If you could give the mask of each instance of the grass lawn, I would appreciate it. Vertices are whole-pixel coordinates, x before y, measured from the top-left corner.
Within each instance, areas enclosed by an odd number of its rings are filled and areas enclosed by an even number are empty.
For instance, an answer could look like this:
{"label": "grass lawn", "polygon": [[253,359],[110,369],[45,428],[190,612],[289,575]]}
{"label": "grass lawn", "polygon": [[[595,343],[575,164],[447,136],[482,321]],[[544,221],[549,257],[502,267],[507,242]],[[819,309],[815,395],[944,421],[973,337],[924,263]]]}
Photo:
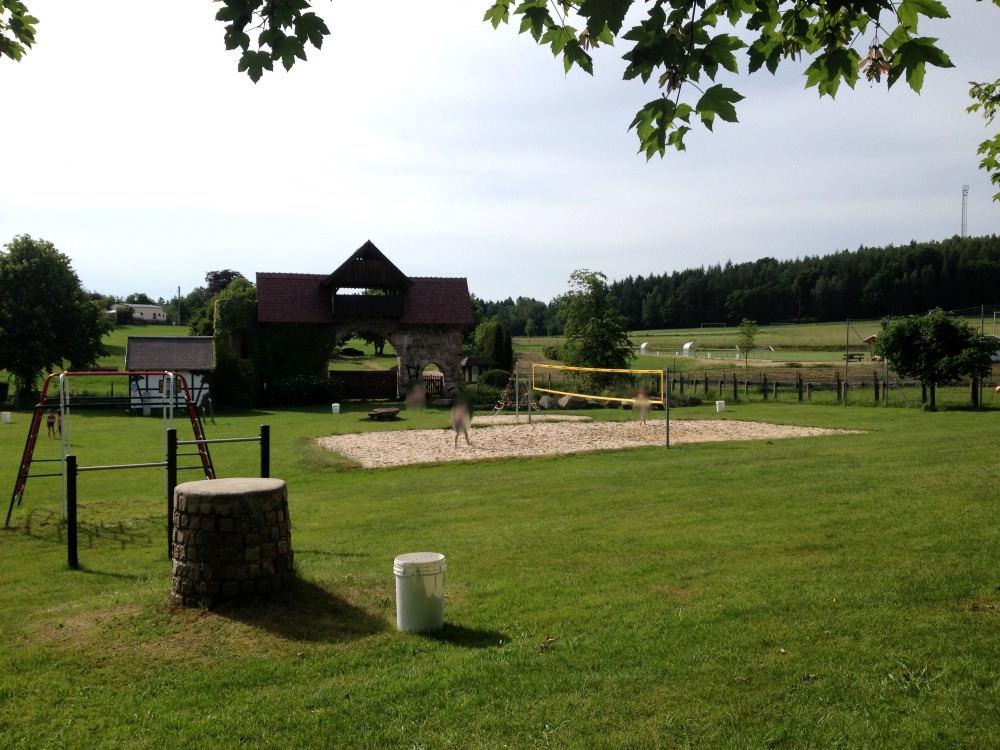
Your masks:
{"label": "grass lawn", "polygon": [[[12,528],[0,534],[0,633],[0,746],[5,748],[322,747],[378,748],[507,747],[634,748],[995,747],[1000,729],[1000,575],[997,565],[1000,471],[995,455],[997,413],[729,403],[723,417],[862,429],[864,434],[778,441],[695,445],[552,458],[362,471],[312,446],[313,437],[334,432],[448,425],[446,412],[429,411],[392,425],[361,422],[366,405],[350,404],[336,417],[323,408],[224,415],[206,429],[212,437],[252,435],[262,421],[272,425],[272,474],[287,480],[299,585],[293,596],[270,603],[208,611],[171,608],[160,473],[151,469],[81,475],[81,571],[66,570],[57,480],[31,480]],[[396,633],[393,556],[421,549],[447,554],[445,630],[434,638]],[[159,459],[160,419],[77,414],[72,415],[76,449],[82,465]],[[13,425],[0,425],[0,488],[9,493],[28,418],[19,411]],[[212,450],[221,476],[256,474],[256,445],[232,443]],[[678,410],[676,416],[716,417],[707,406]],[[56,454],[54,441],[42,442],[42,455]]]}

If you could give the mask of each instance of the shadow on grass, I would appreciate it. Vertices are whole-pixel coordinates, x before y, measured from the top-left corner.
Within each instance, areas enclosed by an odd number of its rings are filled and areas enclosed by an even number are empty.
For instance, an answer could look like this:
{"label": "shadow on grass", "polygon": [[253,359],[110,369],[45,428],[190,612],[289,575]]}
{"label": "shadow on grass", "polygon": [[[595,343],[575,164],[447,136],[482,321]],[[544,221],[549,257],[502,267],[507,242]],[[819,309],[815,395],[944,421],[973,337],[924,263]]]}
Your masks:
{"label": "shadow on grass", "polygon": [[305,555],[312,555],[324,557],[353,558],[360,558],[370,556],[366,553],[346,552],[340,552],[329,550],[321,550],[309,549],[303,550],[295,549],[296,556]]}
{"label": "shadow on grass", "polygon": [[[147,517],[105,522],[78,522],[77,527],[79,549],[95,549],[113,546],[123,549],[133,545],[145,546],[151,543],[155,534],[159,532],[158,525],[163,523],[162,518],[158,515]],[[17,531],[40,542],[65,546],[66,542],[67,524],[60,511],[53,508],[44,507],[31,509],[19,525],[14,518],[8,530]],[[87,505],[80,505],[80,509],[87,509]]]}
{"label": "shadow on grass", "polygon": [[270,599],[255,599],[242,602],[225,602],[212,609],[218,616],[260,629],[287,640],[321,643],[336,643],[356,640],[388,629],[387,623],[331,593],[316,583],[299,578],[291,590]]}
{"label": "shadow on grass", "polygon": [[476,629],[453,624],[445,623],[442,630],[421,635],[426,639],[461,647],[482,649],[489,648],[498,648],[509,643],[509,637],[502,632]]}
{"label": "shadow on grass", "polygon": [[141,574],[133,574],[117,572],[113,572],[92,568],[85,565],[81,565],[73,572],[77,572],[89,575],[98,576],[107,578],[138,581],[141,580],[147,580],[149,576]]}

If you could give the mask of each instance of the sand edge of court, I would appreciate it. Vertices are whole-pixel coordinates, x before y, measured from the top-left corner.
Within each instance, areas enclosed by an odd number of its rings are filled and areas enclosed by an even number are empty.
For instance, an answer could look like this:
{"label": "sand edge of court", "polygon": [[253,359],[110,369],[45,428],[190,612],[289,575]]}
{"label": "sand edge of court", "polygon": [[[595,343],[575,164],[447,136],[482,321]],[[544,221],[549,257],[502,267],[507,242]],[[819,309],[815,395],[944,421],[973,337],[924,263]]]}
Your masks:
{"label": "sand edge of court", "polygon": [[[384,468],[428,463],[471,462],[513,457],[534,457],[571,454],[581,452],[615,450],[665,444],[663,420],[651,421],[644,426],[637,421],[615,422],[596,422],[588,418],[565,415],[555,419],[540,419],[536,415],[530,425],[524,416],[476,417],[470,431],[471,445],[467,445],[461,435],[456,449],[453,432],[448,428],[355,433],[317,438],[317,443],[354,461],[364,468]],[[856,434],[862,431],[809,427],[802,427],[726,419],[713,420],[670,420],[670,444],[750,440],[770,440],[840,434]]]}

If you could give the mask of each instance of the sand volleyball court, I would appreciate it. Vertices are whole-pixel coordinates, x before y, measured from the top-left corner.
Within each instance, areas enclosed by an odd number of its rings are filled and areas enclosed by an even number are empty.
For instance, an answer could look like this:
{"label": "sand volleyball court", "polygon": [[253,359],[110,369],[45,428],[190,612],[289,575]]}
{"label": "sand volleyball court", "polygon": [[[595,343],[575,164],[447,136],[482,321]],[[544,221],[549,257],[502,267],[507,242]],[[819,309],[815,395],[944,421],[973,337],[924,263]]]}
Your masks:
{"label": "sand volleyball court", "polygon": [[[348,434],[317,438],[320,445],[355,461],[365,468],[376,468],[459,461],[472,462],[511,457],[529,457],[632,448],[664,444],[663,420],[651,420],[644,428],[637,420],[621,422],[592,421],[588,416],[533,415],[530,425],[524,415],[475,416],[470,432],[471,446],[466,445],[461,437],[456,450],[451,429],[403,430]],[[716,420],[672,420],[670,426],[671,445],[687,443],[747,440],[769,440],[837,434],[848,434],[857,431],[778,425],[767,423],[720,419]]]}

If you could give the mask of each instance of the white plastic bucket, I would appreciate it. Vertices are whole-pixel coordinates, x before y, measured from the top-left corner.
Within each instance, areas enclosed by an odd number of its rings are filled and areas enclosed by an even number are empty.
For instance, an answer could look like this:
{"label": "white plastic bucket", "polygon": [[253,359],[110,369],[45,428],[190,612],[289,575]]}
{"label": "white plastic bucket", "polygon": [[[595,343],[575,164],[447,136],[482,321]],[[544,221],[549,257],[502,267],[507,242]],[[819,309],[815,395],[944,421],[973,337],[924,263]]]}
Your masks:
{"label": "white plastic bucket", "polygon": [[0,415],[0,423],[5,424],[12,424],[12,416],[11,412],[2,412]]}
{"label": "white plastic bucket", "polygon": [[716,401],[716,411],[719,412],[724,412],[725,410],[725,401]]}
{"label": "white plastic bucket", "polygon": [[446,560],[443,554],[432,552],[419,552],[400,555],[395,558],[393,568],[396,581],[397,629],[404,632],[424,633],[439,630],[443,627],[444,601],[444,574],[446,567]]}
{"label": "white plastic bucket", "polygon": [[340,404],[338,403],[334,403],[331,405],[332,409],[332,414],[339,414],[340,412]]}

